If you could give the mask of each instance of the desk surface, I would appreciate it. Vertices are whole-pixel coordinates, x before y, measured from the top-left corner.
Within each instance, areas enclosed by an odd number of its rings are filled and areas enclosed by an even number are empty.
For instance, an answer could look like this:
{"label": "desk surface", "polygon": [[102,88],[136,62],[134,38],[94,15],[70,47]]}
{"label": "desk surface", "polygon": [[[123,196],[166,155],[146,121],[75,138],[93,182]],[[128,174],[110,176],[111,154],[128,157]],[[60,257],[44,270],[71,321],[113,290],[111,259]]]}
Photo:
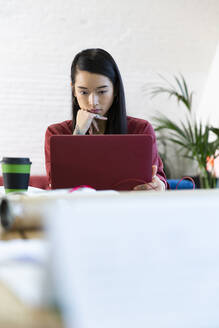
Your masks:
{"label": "desk surface", "polygon": [[36,309],[30,308],[21,303],[4,285],[5,284],[0,283],[0,327],[9,328],[40,328],[38,327],[47,328],[60,328],[64,327],[59,314],[52,310]]}
{"label": "desk surface", "polygon": [[[219,249],[214,244],[218,241],[217,232],[217,218],[214,213],[218,213],[218,202],[219,190],[210,190],[208,191],[174,191],[158,193],[150,192],[152,193],[141,192],[121,193],[120,198],[116,195],[98,194],[95,196],[65,195],[66,200],[65,205],[68,205],[67,210],[73,213],[77,210],[81,215],[78,225],[82,220],[89,219],[87,223],[97,220],[102,223],[102,213],[108,208],[106,215],[108,222],[115,221],[114,224],[118,230],[118,221],[119,213],[121,213],[121,218],[125,216],[126,222],[130,224],[133,218],[138,219],[148,220],[148,225],[146,230],[145,228],[146,237],[142,243],[147,242],[147,250],[152,246],[151,256],[154,262],[154,249],[157,250],[157,268],[163,262],[159,259],[158,254],[162,259],[162,253],[158,253],[163,247],[157,247],[162,241],[165,247],[170,244],[174,246],[167,249],[173,255],[166,258],[170,263],[169,267],[176,271],[176,274],[181,275],[180,268],[182,267],[176,265],[176,260],[185,262],[185,269],[188,264],[187,258],[190,258],[189,264],[199,260],[198,265],[200,264],[202,259],[199,254],[201,249],[204,254],[211,255],[212,260],[211,264],[214,268],[214,255]],[[23,304],[0,282],[0,327],[5,328],[39,328],[63,328],[64,326],[58,313],[51,310],[35,309],[29,307]],[[155,304],[156,310],[158,306],[157,302],[160,302],[160,313],[163,313],[162,295],[167,303],[166,296],[171,288],[173,295],[175,292],[172,286],[172,281],[169,281],[169,285],[161,285],[160,290],[166,287],[167,293],[158,293],[159,297]],[[42,232],[38,231],[25,231],[23,238],[37,238],[42,237]],[[9,232],[2,235],[2,240],[8,240],[22,237],[19,232]],[[203,267],[206,277],[211,274],[209,265],[205,265],[211,261],[207,257]],[[66,223],[67,218],[64,207],[59,215],[61,215],[63,227],[69,227]],[[31,200],[30,210],[35,203],[34,210],[40,209],[39,200],[35,198]],[[185,274],[185,279],[181,280],[186,284],[188,293],[192,291],[187,287],[194,288],[195,284],[187,286],[191,280]],[[153,298],[154,292],[151,284],[147,286],[147,297]],[[181,255],[187,251],[185,256],[180,258],[175,254],[177,251],[176,244]],[[60,264],[63,256],[62,248],[59,249],[60,254],[55,253],[56,257],[60,255]],[[179,290],[183,297],[177,299],[179,302],[185,295],[184,289]],[[68,228],[70,233],[74,232],[68,240],[72,238],[76,232],[75,228],[71,230]],[[66,284],[66,290],[68,291],[65,295],[73,295],[67,287],[70,287]],[[195,274],[191,276],[197,285],[197,277]],[[198,248],[193,245],[196,236]],[[170,233],[174,236],[179,236],[179,239],[174,237],[168,238]],[[163,239],[157,239],[159,234],[163,234]],[[24,197],[23,202],[24,204],[30,201]],[[124,231],[124,225],[121,221],[121,231]],[[151,268],[149,256],[147,268]],[[174,304],[169,297],[169,303],[172,307]],[[193,248],[189,246],[188,240],[192,243]],[[151,277],[154,278],[154,272],[151,270]],[[210,249],[208,254],[206,252],[206,246]],[[121,244],[120,238],[122,234],[118,234],[119,241]],[[56,224],[61,221],[57,217]],[[74,198],[74,202],[68,201],[72,198]],[[202,291],[208,291],[205,286]],[[199,234],[197,234],[197,227],[199,227]],[[200,313],[204,316],[205,313],[200,311]],[[148,288],[152,289],[148,294]],[[218,283],[217,277],[213,276]],[[195,297],[196,293],[190,294]],[[107,231],[104,226],[103,231]],[[187,234],[192,238],[187,238]],[[210,282],[206,282],[206,287]],[[159,227],[159,233],[156,232]],[[109,248],[111,252],[111,243]],[[142,290],[142,284],[139,290]],[[54,207],[54,215],[56,210]],[[98,207],[99,211],[95,211]],[[89,216],[91,212],[93,216]],[[208,243],[204,243],[207,239]],[[165,277],[169,277],[169,273]],[[189,300],[191,304],[193,300]],[[154,218],[151,220],[147,218]],[[168,231],[168,224],[170,228]]]}
{"label": "desk surface", "polygon": [[24,239],[43,238],[44,234],[43,231],[39,230],[29,230],[22,232],[22,233],[18,231],[11,231],[5,232],[4,230],[1,234],[1,240],[7,240],[20,239]]}
{"label": "desk surface", "polygon": [[[0,284],[0,327],[9,328],[60,328],[64,327],[61,317],[57,312],[53,310],[43,309],[38,309],[29,307],[21,302],[1,281]],[[0,240],[8,240],[24,238],[24,239],[39,238],[43,237],[43,231],[25,231],[25,233],[22,237],[19,232],[15,231],[9,232],[3,232]]]}

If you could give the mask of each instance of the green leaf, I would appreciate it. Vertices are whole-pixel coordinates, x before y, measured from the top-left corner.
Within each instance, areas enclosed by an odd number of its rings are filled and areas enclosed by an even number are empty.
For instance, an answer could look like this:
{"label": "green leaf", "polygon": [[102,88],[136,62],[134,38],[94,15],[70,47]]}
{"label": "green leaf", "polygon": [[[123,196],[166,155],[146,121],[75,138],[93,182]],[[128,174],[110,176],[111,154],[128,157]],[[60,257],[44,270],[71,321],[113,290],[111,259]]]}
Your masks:
{"label": "green leaf", "polygon": [[[169,95],[169,98],[174,97],[176,97],[178,103],[181,102],[185,105],[188,110],[191,111],[192,103],[192,93],[189,94],[188,88],[185,80],[182,74],[180,74],[180,77],[174,76],[175,81],[176,83],[176,87],[161,75],[159,75],[161,79],[165,82],[166,86],[167,87],[162,86],[152,87],[151,90],[151,94],[152,98],[162,93],[165,93]],[[177,88],[178,86],[179,90],[178,92]]]}
{"label": "green leaf", "polygon": [[186,98],[186,94],[184,92],[183,86],[180,81],[177,77],[178,76],[174,76],[175,80],[176,80],[177,84],[178,85],[181,92],[181,95],[185,98]]}
{"label": "green leaf", "polygon": [[[168,95],[169,98],[175,98],[178,103],[183,103],[189,111],[186,116],[185,120],[180,120],[178,124],[163,114],[160,113],[156,116],[153,119],[156,125],[155,130],[158,134],[158,138],[163,130],[168,132],[164,141],[162,136],[162,143],[166,145],[166,141],[178,145],[179,151],[183,157],[196,161],[203,176],[207,179],[206,186],[211,186],[215,185],[215,179],[206,171],[206,161],[208,156],[212,156],[217,157],[216,152],[219,148],[219,128],[203,124],[196,119],[192,114],[192,108],[193,92],[190,92],[187,84],[183,75],[181,74],[178,76],[174,76],[175,85],[174,85],[161,76],[166,85],[162,86],[153,87],[151,93],[153,97],[163,93],[164,94]],[[217,137],[215,141],[210,142],[209,140],[210,132],[214,133]]]}
{"label": "green leaf", "polygon": [[166,116],[162,116],[159,118],[155,117],[154,120],[157,124],[160,124],[156,127],[156,131],[162,130],[165,129],[174,131],[186,140],[187,140],[187,137],[184,131],[175,123],[171,120],[165,117]]}

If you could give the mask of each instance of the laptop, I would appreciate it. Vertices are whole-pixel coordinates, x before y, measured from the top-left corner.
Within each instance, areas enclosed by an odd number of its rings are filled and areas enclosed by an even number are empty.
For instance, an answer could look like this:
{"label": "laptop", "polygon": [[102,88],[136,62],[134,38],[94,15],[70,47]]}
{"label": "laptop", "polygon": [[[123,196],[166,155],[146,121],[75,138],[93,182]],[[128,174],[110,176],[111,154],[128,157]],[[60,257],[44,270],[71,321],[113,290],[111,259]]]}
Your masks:
{"label": "laptop", "polygon": [[152,137],[148,135],[131,134],[133,135],[63,135],[51,136],[50,141],[51,169],[51,189],[66,188],[72,188],[82,185],[86,185],[98,190],[106,190],[111,189],[120,191],[123,190],[131,190],[137,185],[152,181]]}

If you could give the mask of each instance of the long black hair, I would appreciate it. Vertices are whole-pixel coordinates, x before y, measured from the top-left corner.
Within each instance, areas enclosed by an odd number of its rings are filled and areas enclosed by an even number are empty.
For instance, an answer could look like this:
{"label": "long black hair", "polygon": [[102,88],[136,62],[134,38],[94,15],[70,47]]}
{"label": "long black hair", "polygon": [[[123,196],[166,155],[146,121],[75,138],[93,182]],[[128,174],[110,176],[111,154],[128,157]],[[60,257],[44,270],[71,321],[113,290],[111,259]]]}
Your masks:
{"label": "long black hair", "polygon": [[[73,87],[75,83],[75,77],[78,70],[87,71],[91,73],[100,74],[105,76],[109,78],[113,84],[114,88],[115,95],[114,100],[112,105],[107,113],[108,118],[105,133],[108,134],[123,134],[127,133],[127,125],[126,110],[124,90],[122,79],[119,71],[118,67],[113,58],[109,53],[102,49],[96,48],[92,49],[87,49],[82,51],[76,55],[72,63],[71,70],[71,79]],[[73,132],[75,128],[77,113],[80,108],[77,100],[72,89],[72,104],[73,126]]]}

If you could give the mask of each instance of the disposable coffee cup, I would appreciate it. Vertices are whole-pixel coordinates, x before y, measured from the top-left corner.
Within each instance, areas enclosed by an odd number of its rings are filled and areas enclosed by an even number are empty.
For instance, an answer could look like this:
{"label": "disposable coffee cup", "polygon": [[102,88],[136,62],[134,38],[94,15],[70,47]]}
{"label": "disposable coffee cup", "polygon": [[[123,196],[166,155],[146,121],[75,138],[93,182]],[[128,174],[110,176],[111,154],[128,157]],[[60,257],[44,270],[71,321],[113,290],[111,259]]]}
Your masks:
{"label": "disposable coffee cup", "polygon": [[28,190],[29,181],[31,164],[30,159],[28,158],[3,157],[2,162],[1,160],[2,168],[3,181],[5,192],[6,194],[12,192],[23,192]]}

